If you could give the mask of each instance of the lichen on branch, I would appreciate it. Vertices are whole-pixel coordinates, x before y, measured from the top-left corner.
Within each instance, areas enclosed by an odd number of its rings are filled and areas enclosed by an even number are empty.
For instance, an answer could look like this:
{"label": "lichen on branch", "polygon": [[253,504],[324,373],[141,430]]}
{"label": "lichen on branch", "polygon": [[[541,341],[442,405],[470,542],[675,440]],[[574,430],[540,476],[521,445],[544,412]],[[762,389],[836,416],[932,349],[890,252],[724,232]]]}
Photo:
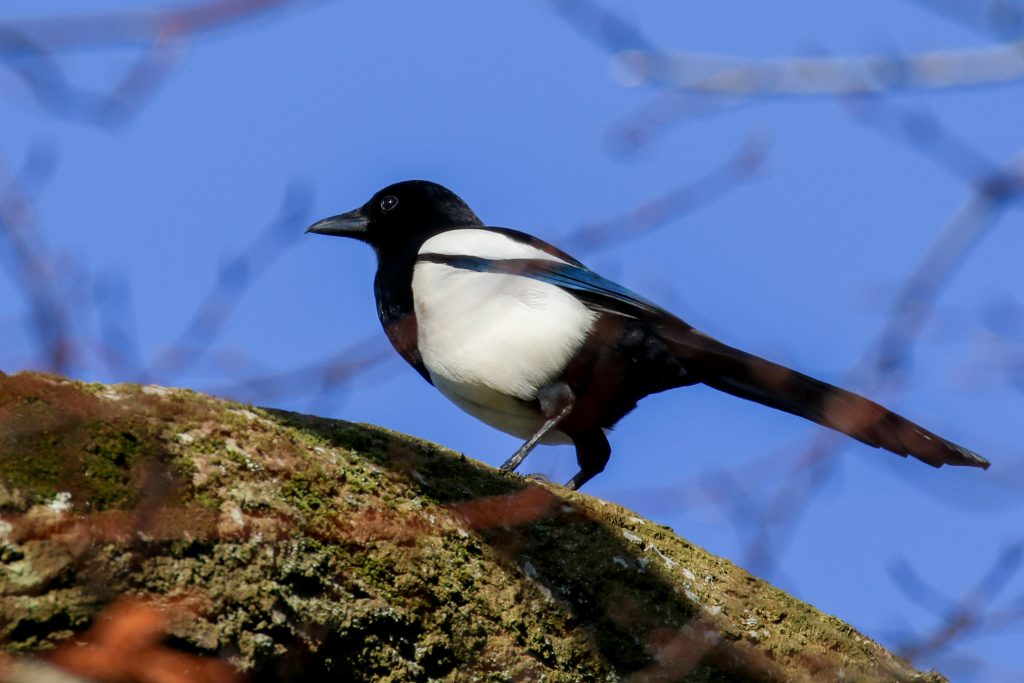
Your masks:
{"label": "lichen on branch", "polygon": [[[922,674],[849,626],[614,504],[503,474],[457,453],[385,429],[236,404],[185,390],[148,386],[83,384],[54,376],[25,373],[0,379],[0,635],[9,654],[41,658],[96,680],[132,680],[130,665],[218,660],[260,682],[331,675],[339,680],[480,680],[789,681],[820,680],[941,681],[939,674]],[[148,626],[118,657],[81,658],[88,648],[109,647],[118,622],[129,617]],[[117,661],[118,670],[82,670],[82,661]],[[67,653],[76,641],[80,659]]]}

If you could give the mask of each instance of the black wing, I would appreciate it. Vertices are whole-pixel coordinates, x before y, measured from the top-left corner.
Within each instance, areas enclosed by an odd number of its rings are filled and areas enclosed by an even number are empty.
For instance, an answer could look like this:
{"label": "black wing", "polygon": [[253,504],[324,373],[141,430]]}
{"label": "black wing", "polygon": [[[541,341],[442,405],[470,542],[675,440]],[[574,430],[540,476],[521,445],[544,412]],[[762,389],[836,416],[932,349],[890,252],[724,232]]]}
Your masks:
{"label": "black wing", "polygon": [[978,454],[943,438],[866,398],[722,343],[694,328],[650,301],[578,264],[539,259],[490,259],[468,256],[423,254],[420,259],[475,271],[517,275],[549,283],[570,292],[592,309],[636,318],[645,322],[661,337],[673,354],[686,368],[690,377],[721,391],[799,416],[848,435],[871,446],[885,449],[905,457],[910,455],[934,467],[944,464],[988,468],[990,463]]}

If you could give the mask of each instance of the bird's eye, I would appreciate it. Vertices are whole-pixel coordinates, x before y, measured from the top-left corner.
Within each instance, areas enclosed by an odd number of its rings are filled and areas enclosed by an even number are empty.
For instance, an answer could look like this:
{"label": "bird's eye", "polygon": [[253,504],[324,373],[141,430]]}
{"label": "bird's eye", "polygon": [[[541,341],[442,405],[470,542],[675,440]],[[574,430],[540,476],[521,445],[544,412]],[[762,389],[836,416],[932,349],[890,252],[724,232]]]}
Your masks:
{"label": "bird's eye", "polygon": [[389,211],[395,208],[398,203],[398,198],[392,195],[390,195],[383,198],[380,203],[380,208],[385,212]]}

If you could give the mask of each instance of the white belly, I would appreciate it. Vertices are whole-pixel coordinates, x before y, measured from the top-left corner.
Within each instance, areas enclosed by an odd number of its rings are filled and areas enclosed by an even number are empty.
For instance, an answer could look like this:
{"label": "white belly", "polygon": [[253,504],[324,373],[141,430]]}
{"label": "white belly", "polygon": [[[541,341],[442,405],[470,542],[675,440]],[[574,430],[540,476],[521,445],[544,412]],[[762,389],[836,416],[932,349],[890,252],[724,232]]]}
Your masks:
{"label": "white belly", "polygon": [[[412,286],[418,329],[418,346],[425,366],[437,388],[462,409],[491,426],[524,439],[538,430],[544,419],[525,403],[534,400],[539,389],[557,379],[589,333],[596,315],[568,293],[553,285],[521,276],[470,271],[432,262],[419,262],[415,267]],[[555,434],[546,442],[567,443],[567,436]],[[533,252],[518,257],[537,258]],[[429,240],[421,252],[429,252]]]}
{"label": "white belly", "polygon": [[[444,396],[461,409],[479,420],[503,432],[526,440],[539,430],[545,419],[527,404],[490,389],[449,381],[444,376],[431,372],[431,378],[435,386]],[[556,429],[552,429],[541,439],[541,443],[550,444],[570,444],[572,439]]]}

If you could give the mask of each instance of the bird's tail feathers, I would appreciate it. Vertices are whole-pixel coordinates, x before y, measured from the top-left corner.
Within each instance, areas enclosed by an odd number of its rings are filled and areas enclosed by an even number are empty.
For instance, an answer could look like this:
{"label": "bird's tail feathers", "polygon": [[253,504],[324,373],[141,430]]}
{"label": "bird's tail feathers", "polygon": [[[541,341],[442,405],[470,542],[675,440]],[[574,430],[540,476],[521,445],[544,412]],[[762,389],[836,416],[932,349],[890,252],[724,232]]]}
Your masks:
{"label": "bird's tail feathers", "polygon": [[976,453],[943,438],[866,398],[772,362],[726,345],[696,330],[679,328],[663,335],[675,355],[683,361],[693,360],[692,366],[701,368],[699,381],[720,391],[805,418],[848,435],[871,446],[888,450],[904,457],[910,455],[934,467],[945,465],[970,466],[988,469],[990,462]]}

